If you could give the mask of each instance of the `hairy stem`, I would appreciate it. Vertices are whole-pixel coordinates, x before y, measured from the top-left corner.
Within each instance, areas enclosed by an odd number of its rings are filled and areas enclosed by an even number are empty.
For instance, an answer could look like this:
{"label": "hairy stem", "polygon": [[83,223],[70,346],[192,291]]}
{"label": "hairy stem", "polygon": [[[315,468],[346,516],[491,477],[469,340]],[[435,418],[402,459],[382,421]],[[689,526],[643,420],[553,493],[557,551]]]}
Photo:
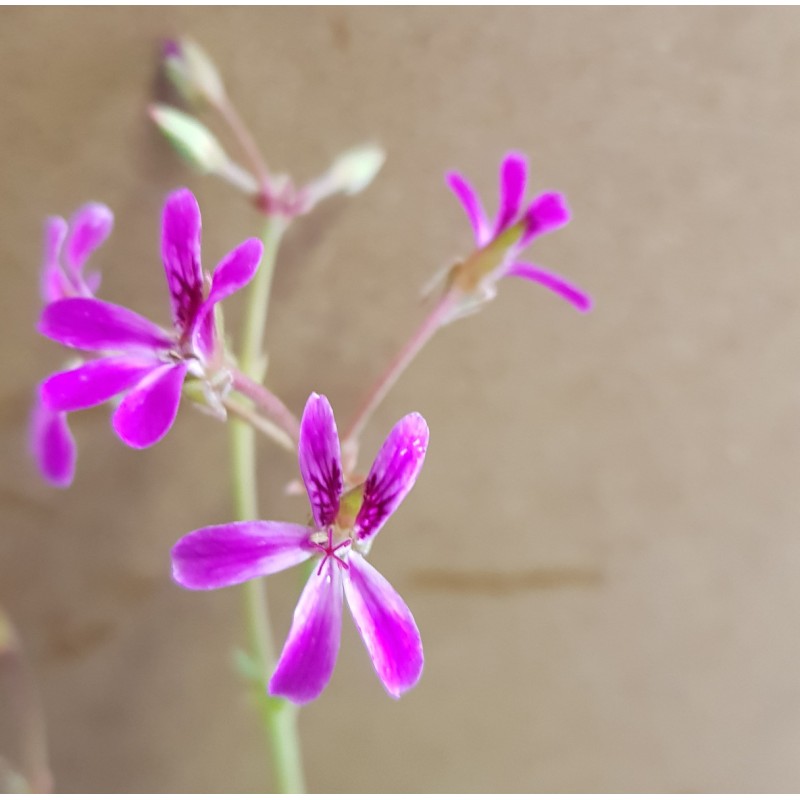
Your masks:
{"label": "hairy stem", "polygon": [[454,289],[444,293],[428,315],[395,356],[365,397],[358,411],[347,429],[344,448],[354,460],[358,445],[358,440],[371,416],[406,369],[425,345],[446,321],[449,314],[460,298]]}
{"label": "hairy stem", "polygon": [[228,412],[251,426],[271,439],[282,448],[293,453],[297,450],[294,441],[285,431],[270,420],[259,415],[250,403],[240,402],[229,395],[222,401]]}
{"label": "hairy stem", "polygon": [[252,401],[262,413],[278,426],[290,438],[293,443],[297,442],[299,435],[299,422],[279,398],[259,383],[238,370],[232,368],[231,373],[233,380],[233,388]]}
{"label": "hairy stem", "polygon": [[262,192],[269,192],[271,184],[269,171],[262,155],[251,133],[239,115],[235,107],[226,96],[216,107],[240,145],[255,173]]}
{"label": "hairy stem", "polygon": [[[300,793],[305,791],[296,708],[282,699],[267,695],[265,683],[275,666],[275,656],[268,612],[266,587],[263,579],[257,579],[244,584],[244,612],[250,657],[262,678],[253,682],[253,689],[271,754],[276,791],[287,793]],[[240,359],[242,377],[255,384],[263,375],[262,344],[273,269],[280,238],[286,226],[285,220],[271,217],[267,219],[263,237],[265,252],[259,270],[251,286]],[[252,520],[258,517],[255,429],[241,419],[231,419],[231,468],[233,487],[234,512],[238,520]]]}

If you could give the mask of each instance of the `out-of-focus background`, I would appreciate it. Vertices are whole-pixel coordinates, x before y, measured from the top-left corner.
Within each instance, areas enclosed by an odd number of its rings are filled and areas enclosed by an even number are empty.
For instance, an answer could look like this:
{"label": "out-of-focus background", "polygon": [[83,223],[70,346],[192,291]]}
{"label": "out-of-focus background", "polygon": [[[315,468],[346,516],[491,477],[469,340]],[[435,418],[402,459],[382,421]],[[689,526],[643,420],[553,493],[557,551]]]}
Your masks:
{"label": "out-of-focus background", "polygon": [[[224,427],[186,407],[166,441],[146,453],[129,451],[112,436],[105,409],[73,415],[80,452],[76,484],[64,493],[42,484],[26,456],[25,430],[34,384],[62,364],[58,347],[34,334],[43,218],[93,199],[108,203],[118,216],[114,234],[95,260],[104,269],[103,295],[166,323],[168,311],[159,256],[159,207],[170,188],[188,184],[201,200],[206,267],[259,227],[259,218],[224,184],[190,174],[149,124],[144,107],[164,91],[156,70],[159,37],[190,33],[210,52],[272,165],[306,180],[323,170],[338,152],[364,140],[381,142],[390,156],[376,183],[355,200],[335,200],[294,226],[282,251],[269,323],[270,384],[298,413],[311,390],[327,394],[342,421],[351,415],[366,387],[425,312],[417,292],[434,271],[471,247],[467,222],[442,181],[447,168],[464,170],[487,198],[495,198],[497,165],[508,148],[529,153],[535,190],[564,190],[575,214],[571,226],[536,244],[531,256],[592,292],[597,309],[585,318],[541,288],[508,281],[485,311],[448,328],[426,350],[373,420],[363,447],[365,465],[393,422],[411,409],[425,414],[433,434],[420,482],[374,547],[372,561],[406,598],[423,633],[427,663],[421,684],[399,703],[385,695],[349,620],[336,672],[324,696],[300,715],[309,787],[319,791],[796,791],[800,783],[800,496],[796,485],[800,453],[800,13],[795,9],[155,9],[38,9],[0,11],[2,199],[0,218],[2,413],[0,420],[0,602],[18,626],[42,694],[56,787],[65,791],[250,791],[268,787],[262,741],[229,654],[241,639],[238,589],[198,595],[175,588],[169,577],[169,548],[185,531],[230,518]],[[264,441],[260,451],[263,517],[303,520],[307,501],[281,493],[297,473],[293,460]],[[297,575],[283,575],[269,584],[277,635],[284,637],[299,590]]]}

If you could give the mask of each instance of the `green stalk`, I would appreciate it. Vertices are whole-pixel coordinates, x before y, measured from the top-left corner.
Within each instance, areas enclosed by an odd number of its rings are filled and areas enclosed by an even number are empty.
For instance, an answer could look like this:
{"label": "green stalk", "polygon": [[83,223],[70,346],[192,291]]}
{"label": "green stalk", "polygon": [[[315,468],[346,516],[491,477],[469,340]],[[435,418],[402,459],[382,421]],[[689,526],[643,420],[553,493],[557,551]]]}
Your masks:
{"label": "green stalk", "polygon": [[[276,663],[268,612],[266,586],[262,578],[244,584],[244,612],[249,655],[259,678],[253,681],[253,689],[271,756],[276,791],[284,793],[301,793],[305,791],[296,708],[285,700],[268,696],[265,684]],[[243,374],[257,382],[262,381],[265,365],[262,353],[262,346],[272,279],[279,242],[288,222],[284,218],[268,216],[263,234],[264,252],[262,262],[250,289],[239,362]],[[240,419],[230,419],[230,431],[232,491],[235,517],[240,520],[258,519],[255,430]]]}

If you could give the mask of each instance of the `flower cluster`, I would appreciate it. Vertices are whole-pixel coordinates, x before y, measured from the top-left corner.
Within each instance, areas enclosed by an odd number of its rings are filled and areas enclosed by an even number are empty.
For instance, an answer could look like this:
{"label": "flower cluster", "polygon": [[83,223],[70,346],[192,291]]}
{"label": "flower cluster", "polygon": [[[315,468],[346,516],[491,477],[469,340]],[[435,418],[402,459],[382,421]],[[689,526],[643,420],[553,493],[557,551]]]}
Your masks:
{"label": "flower cluster", "polygon": [[[84,272],[90,256],[110,234],[114,217],[104,205],[90,204],[79,210],[69,224],[59,217],[47,220],[42,285],[44,307],[37,327],[41,334],[77,352],[77,364],[44,380],[39,386],[32,427],[32,445],[42,473],[53,485],[70,484],[75,466],[75,443],[66,421],[69,413],[117,400],[111,423],[120,440],[134,448],[147,448],[162,439],[173,425],[187,381],[200,390],[206,407],[224,419],[229,389],[249,387],[249,397],[276,415],[286,408],[265,389],[237,371],[226,349],[216,306],[252,281],[264,250],[260,240],[248,239],[226,255],[209,276],[203,272],[200,256],[201,218],[197,200],[187,188],[170,193],[164,206],[161,249],[173,321],[167,329],[125,307],[96,298],[100,274]],[[315,560],[297,606],[285,645],[267,687],[270,693],[302,705],[318,697],[332,676],[338,652],[345,599],[379,678],[390,695],[398,697],[416,684],[423,669],[422,643],[414,618],[399,594],[366,559],[374,539],[414,485],[426,455],[429,433],[425,420],[416,412],[403,417],[391,430],[364,480],[354,478],[349,462],[344,465],[333,411],[325,396],[311,394],[299,424],[287,410],[290,447],[296,442],[300,473],[311,505],[311,524],[250,520],[199,528],[180,539],[172,550],[173,579],[186,589],[209,590],[241,583]],[[477,249],[447,272],[447,289],[458,302],[446,307],[449,320],[474,310],[495,294],[498,280],[513,275],[544,285],[584,312],[590,308],[590,297],[563,279],[519,258],[532,239],[567,224],[569,216],[563,196],[546,192],[523,206],[528,165],[522,156],[511,153],[501,166],[500,210],[490,223],[474,190],[458,172],[446,178],[470,219]],[[314,189],[317,200],[331,192],[362,188],[377,168],[363,154],[344,157]],[[224,92],[201,70],[202,62],[177,62],[187,86],[204,87],[208,101],[224,103]],[[403,365],[442,321],[435,318],[394,363]],[[389,383],[384,383],[373,397],[379,397]]]}

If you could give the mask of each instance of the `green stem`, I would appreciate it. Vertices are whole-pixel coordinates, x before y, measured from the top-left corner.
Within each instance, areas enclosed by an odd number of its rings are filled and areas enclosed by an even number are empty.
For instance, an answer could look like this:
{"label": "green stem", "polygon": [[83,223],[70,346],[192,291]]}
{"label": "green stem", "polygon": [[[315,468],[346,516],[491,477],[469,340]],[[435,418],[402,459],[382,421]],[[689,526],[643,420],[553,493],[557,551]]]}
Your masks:
{"label": "green stem", "polygon": [[[269,620],[266,588],[263,578],[247,582],[244,587],[244,611],[249,653],[260,678],[252,684],[271,754],[276,791],[287,793],[301,793],[305,790],[297,722],[297,709],[285,700],[267,695],[264,682],[274,669],[275,657]],[[263,234],[264,254],[259,270],[251,286],[240,359],[241,371],[253,380],[260,381],[264,371],[262,343],[274,263],[281,236],[287,225],[285,219],[269,217]],[[234,510],[237,520],[251,520],[258,518],[255,429],[240,419],[231,419],[231,469]]]}
{"label": "green stem", "polygon": [[231,368],[232,387],[255,404],[260,411],[286,434],[294,444],[299,440],[300,423],[279,398],[259,383],[235,368]]}
{"label": "green stem", "polygon": [[247,311],[245,318],[239,363],[243,373],[256,381],[262,381],[265,370],[265,365],[262,351],[268,308],[277,252],[282,236],[288,225],[288,220],[280,216],[271,216],[266,218],[266,224],[262,237],[264,251],[261,263],[249,290]]}

